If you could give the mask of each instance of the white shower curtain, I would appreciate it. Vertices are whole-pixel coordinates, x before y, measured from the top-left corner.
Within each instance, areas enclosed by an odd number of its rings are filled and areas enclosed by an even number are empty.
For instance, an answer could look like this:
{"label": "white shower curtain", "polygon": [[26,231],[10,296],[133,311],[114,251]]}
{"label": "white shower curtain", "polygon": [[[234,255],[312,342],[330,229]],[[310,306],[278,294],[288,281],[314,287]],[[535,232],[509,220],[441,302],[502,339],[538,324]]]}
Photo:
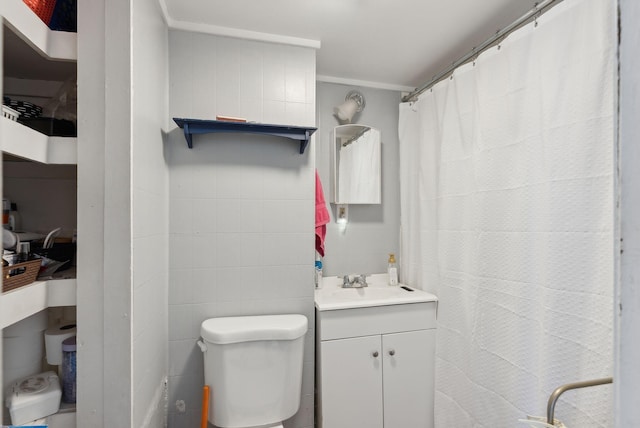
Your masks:
{"label": "white shower curtain", "polygon": [[[400,105],[401,241],[401,271],[403,281],[439,295],[436,364],[436,428],[516,427],[525,415],[545,415],[548,396],[558,385],[613,375],[613,193],[615,38],[614,2],[599,0],[566,0],[532,23],[516,31],[500,44],[455,71],[454,75],[423,94],[416,103]],[[612,427],[612,385],[566,392],[556,406],[556,416],[570,428]]]}

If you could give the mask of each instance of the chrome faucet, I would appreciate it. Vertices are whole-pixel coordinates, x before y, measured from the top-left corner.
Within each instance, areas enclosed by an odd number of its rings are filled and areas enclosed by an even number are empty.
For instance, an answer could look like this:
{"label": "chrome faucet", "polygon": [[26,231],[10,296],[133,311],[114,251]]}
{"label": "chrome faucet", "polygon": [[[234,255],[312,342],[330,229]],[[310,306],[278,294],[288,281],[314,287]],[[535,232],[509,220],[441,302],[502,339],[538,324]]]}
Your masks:
{"label": "chrome faucet", "polygon": [[342,288],[361,288],[369,286],[366,281],[366,274],[361,274],[354,277],[350,277],[349,275],[343,275],[343,281]]}

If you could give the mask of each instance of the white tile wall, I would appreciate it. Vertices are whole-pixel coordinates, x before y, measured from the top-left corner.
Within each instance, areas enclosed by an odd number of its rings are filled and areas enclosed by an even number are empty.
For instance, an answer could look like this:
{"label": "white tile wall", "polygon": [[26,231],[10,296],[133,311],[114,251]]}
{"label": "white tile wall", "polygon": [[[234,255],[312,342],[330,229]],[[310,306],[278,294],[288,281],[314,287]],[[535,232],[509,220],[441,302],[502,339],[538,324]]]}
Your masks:
{"label": "white tile wall", "polygon": [[163,154],[163,138],[160,130],[166,128],[168,112],[168,36],[166,27],[157,4],[153,2],[136,2],[132,12],[132,126],[131,156],[132,202],[132,272],[133,278],[132,315],[132,377],[133,427],[164,427],[165,413],[165,382],[169,372],[168,355],[169,351],[168,334],[168,288],[169,274],[168,263],[169,225],[168,196],[169,189],[168,170]]}
{"label": "white tile wall", "polygon": [[[210,317],[283,313],[301,313],[308,317],[310,329],[307,334],[301,410],[284,425],[288,428],[313,427],[313,345],[314,179],[314,144],[302,155],[298,154],[299,144],[283,138],[240,134],[209,134],[194,136],[194,149],[188,150],[181,129],[173,129],[169,135],[167,160],[170,172],[169,337],[169,427],[191,427],[200,413],[202,387],[204,380],[202,355],[195,344],[201,322]],[[315,124],[315,50],[171,30],[169,37],[170,61],[170,117],[214,119],[216,114],[243,117],[256,122],[310,126]],[[177,399],[186,402],[186,413],[180,413],[175,406]]]}

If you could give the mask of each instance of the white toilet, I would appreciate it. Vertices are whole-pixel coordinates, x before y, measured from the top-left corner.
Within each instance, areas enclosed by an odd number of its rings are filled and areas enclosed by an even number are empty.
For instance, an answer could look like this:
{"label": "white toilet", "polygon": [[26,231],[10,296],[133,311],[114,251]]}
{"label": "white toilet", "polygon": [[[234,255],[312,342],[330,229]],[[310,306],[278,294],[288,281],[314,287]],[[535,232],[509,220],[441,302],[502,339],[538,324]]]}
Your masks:
{"label": "white toilet", "polygon": [[304,336],[307,330],[307,319],[301,314],[213,318],[205,320],[201,326],[201,335],[204,341],[199,343],[204,355],[205,384],[210,387],[209,422],[219,427],[228,428],[267,427],[282,427],[282,422],[296,413],[300,403],[304,342]]}

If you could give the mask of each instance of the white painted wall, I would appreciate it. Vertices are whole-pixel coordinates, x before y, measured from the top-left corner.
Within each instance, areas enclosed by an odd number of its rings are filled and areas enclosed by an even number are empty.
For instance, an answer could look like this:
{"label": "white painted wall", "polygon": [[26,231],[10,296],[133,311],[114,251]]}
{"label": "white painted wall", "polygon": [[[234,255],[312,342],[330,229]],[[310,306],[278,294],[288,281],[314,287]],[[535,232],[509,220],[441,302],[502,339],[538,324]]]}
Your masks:
{"label": "white painted wall", "polygon": [[[197,426],[200,417],[202,388],[204,381],[202,353],[195,344],[202,321],[210,317],[286,313],[299,313],[308,317],[310,329],[306,335],[301,409],[284,427],[291,428],[309,428],[313,426],[314,333],[313,273],[314,255],[314,143],[303,155],[299,154],[299,144],[288,139],[246,134],[209,134],[194,136],[194,149],[188,149],[181,129],[173,128],[165,148],[170,171],[169,386],[169,427],[176,428]],[[295,47],[178,31],[169,31],[170,73],[170,117],[213,119],[217,115],[241,116],[256,122],[306,126],[315,123],[315,51],[310,48]],[[179,412],[176,402],[184,402],[187,412]]]}
{"label": "white painted wall", "polygon": [[[318,130],[316,134],[316,163],[332,220],[327,226],[323,272],[324,276],[360,273],[382,273],[386,272],[389,253],[395,253],[399,262],[400,199],[398,137],[398,106],[401,96],[400,92],[396,91],[318,82],[317,87],[317,110]],[[344,101],[346,94],[354,88],[362,93],[366,101],[366,108],[354,118],[354,123],[372,126],[381,131],[382,151],[382,205],[349,205],[349,222],[346,228],[342,228],[335,223],[335,204],[330,204],[331,168],[331,150],[333,146],[330,141],[331,129],[340,124],[333,114],[333,109]]]}
{"label": "white painted wall", "polygon": [[163,135],[168,119],[168,32],[158,2],[154,0],[132,2],[131,40],[132,44],[132,139],[131,161],[133,299],[132,316],[132,379],[133,427],[166,427],[166,393],[168,370],[168,231],[168,169],[165,161],[163,147]]}
{"label": "white painted wall", "polygon": [[[104,255],[107,250],[103,244],[105,233],[105,198],[106,140],[105,135],[106,121],[106,63],[105,12],[106,0],[97,0],[78,4],[78,104],[78,169],[78,209],[77,280],[78,284],[77,297],[78,340],[77,363],[78,368],[77,389],[77,417],[85,426],[96,427],[108,426],[105,422],[105,401],[111,402],[111,395],[106,391],[105,368],[105,353],[109,348],[104,345],[105,326],[109,326],[112,316],[105,311],[105,283],[104,274],[105,266]],[[111,379],[115,380],[115,373],[121,374],[128,380],[130,372],[126,369],[123,373],[112,372]],[[128,242],[123,242],[118,250],[128,248]],[[126,347],[117,351],[128,354],[130,350]]]}
{"label": "white painted wall", "polygon": [[162,148],[164,127],[167,119],[168,70],[166,29],[156,1],[148,0],[133,3],[129,0],[96,0],[78,5],[78,112],[78,310],[78,426],[104,427],[111,426],[161,427],[165,425],[165,384],[168,368],[167,318],[168,244],[168,175]]}
{"label": "white painted wall", "polygon": [[[104,415],[103,426],[133,426],[133,419],[132,312],[133,307],[132,276],[134,269],[132,252],[132,133],[134,120],[132,106],[132,48],[131,37],[132,15],[131,0],[109,0],[104,2],[105,42],[105,80],[102,85],[105,94],[104,165],[104,263],[103,337],[104,353]],[[84,287],[84,281],[78,279],[78,289]],[[79,148],[86,140],[79,139]],[[78,324],[82,327],[83,321],[79,319]],[[79,57],[78,69],[82,65]],[[81,115],[84,109],[78,108]],[[82,235],[79,230],[79,240]]]}
{"label": "white painted wall", "polygon": [[640,113],[640,78],[638,74],[640,67],[640,59],[637,54],[637,47],[640,42],[640,28],[636,25],[640,15],[640,4],[633,0],[619,0],[620,26],[619,68],[620,72],[619,91],[618,155],[619,197],[619,221],[620,233],[618,274],[615,299],[616,361],[614,378],[615,428],[624,428],[638,425],[640,418],[640,391],[637,387],[640,383],[640,372],[637,367],[640,360],[640,343],[637,339],[640,322],[640,175],[638,168],[640,161],[640,148],[637,143],[640,129],[637,118]]}

